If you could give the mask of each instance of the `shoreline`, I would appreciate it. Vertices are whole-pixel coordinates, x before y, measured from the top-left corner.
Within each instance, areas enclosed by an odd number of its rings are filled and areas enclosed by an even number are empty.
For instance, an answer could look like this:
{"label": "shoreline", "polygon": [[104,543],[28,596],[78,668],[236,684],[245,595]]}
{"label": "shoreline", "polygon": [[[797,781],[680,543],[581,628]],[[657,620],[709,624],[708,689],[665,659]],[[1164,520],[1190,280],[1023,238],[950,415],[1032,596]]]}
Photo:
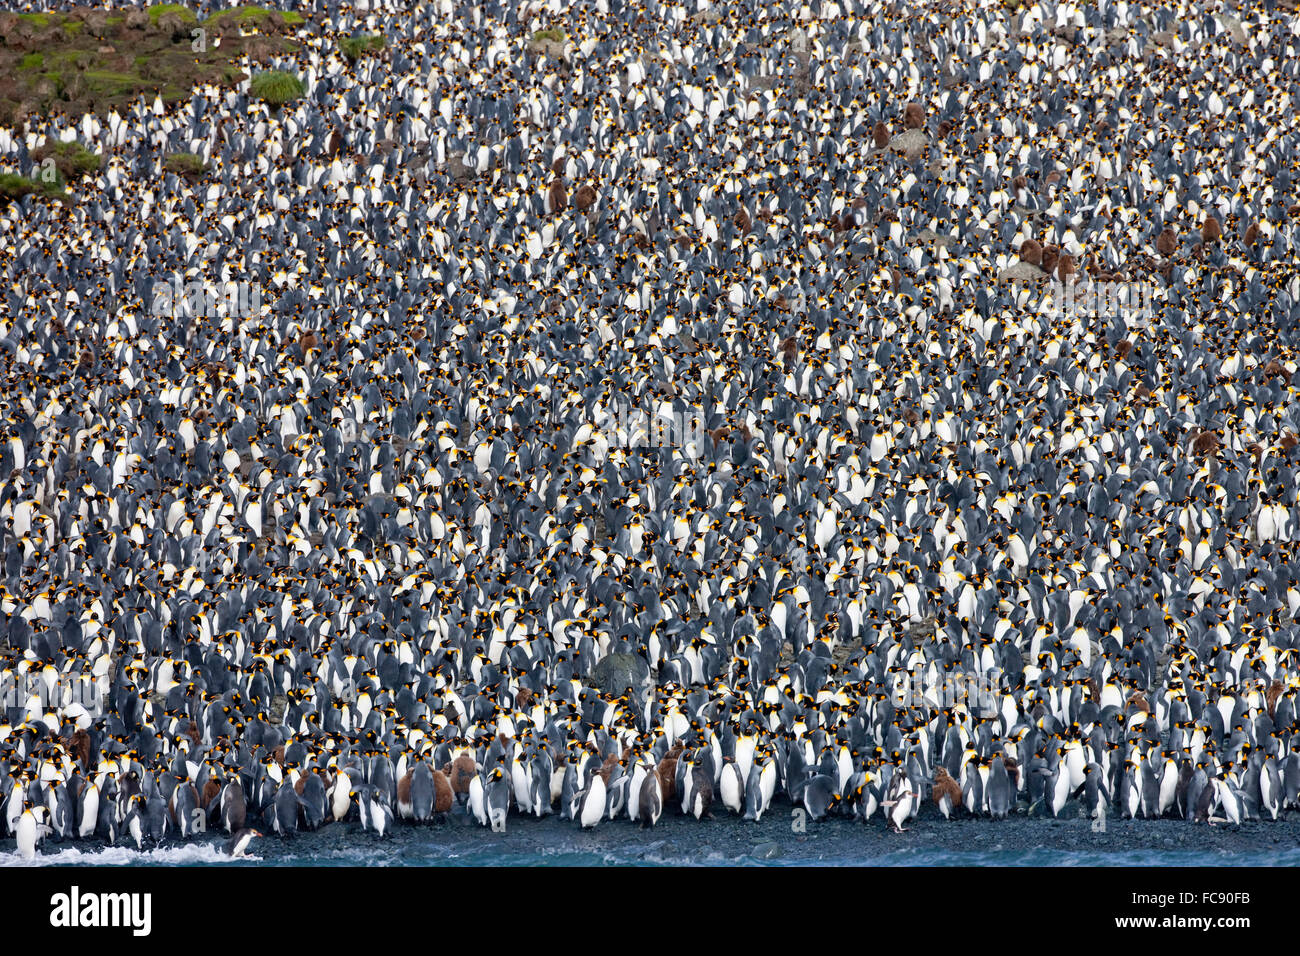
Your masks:
{"label": "shoreline", "polygon": [[[1108,819],[1102,834],[1070,804],[1060,818],[1013,816],[1004,821],[964,816],[947,821],[928,803],[901,835],[887,830],[879,813],[865,824],[842,816],[807,822],[805,833],[792,832],[794,806],[781,801],[757,825],[729,814],[699,821],[679,815],[666,816],[652,829],[644,830],[626,820],[605,821],[589,832],[568,820],[511,816],[505,834],[480,827],[455,810],[444,821],[418,825],[400,823],[381,840],[352,820],[285,838],[266,836],[254,840],[247,859],[232,860],[221,852],[227,836],[213,831],[186,841],[165,841],[160,849],[110,848],[95,840],[47,844],[37,860],[24,865],[287,865],[291,866],[428,865],[583,865],[596,862],[638,865],[996,865],[1000,866],[1083,865],[1277,865],[1300,866],[1300,811],[1283,814],[1278,821],[1209,826],[1170,818],[1149,820]],[[0,843],[2,865],[17,865],[12,840]]]}

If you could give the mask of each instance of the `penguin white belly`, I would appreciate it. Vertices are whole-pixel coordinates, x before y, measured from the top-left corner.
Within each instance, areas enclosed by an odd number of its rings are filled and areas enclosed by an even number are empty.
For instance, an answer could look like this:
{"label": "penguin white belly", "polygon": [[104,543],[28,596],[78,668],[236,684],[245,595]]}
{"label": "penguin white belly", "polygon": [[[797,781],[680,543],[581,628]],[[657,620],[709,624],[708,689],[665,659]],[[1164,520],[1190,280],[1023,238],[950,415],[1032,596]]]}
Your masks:
{"label": "penguin white belly", "polygon": [[350,801],[351,782],[347,774],[341,772],[336,778],[333,790],[331,809],[333,817],[336,822],[342,821],[346,816],[350,808]]}
{"label": "penguin white belly", "polygon": [[606,793],[604,781],[599,775],[593,775],[587,795],[583,801],[580,813],[580,823],[583,829],[589,829],[595,826],[600,820],[604,813],[606,802]]}
{"label": "penguin white belly", "polygon": [[[468,792],[468,802],[470,811],[476,820],[483,826],[488,826],[488,820],[484,800],[484,790],[481,778],[476,775],[470,781]],[[557,774],[553,776],[561,776]]]}
{"label": "penguin white belly", "polygon": [[738,770],[734,764],[726,764],[724,768],[721,779],[721,796],[724,806],[736,813],[743,812],[743,791],[738,774]]}
{"label": "penguin white belly", "polygon": [[22,858],[30,860],[35,858],[38,835],[38,824],[35,816],[30,810],[23,813],[18,822],[16,833],[17,851]]}

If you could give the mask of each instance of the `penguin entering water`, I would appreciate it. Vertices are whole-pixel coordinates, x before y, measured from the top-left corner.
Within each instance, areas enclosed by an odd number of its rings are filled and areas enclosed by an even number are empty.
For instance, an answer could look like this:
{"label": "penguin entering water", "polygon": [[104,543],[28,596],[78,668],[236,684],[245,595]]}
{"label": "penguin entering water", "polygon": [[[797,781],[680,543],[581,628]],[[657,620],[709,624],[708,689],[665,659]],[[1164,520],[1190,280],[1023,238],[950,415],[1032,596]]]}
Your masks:
{"label": "penguin entering water", "polygon": [[261,832],[255,829],[245,828],[237,831],[225,844],[225,854],[234,858],[244,857],[253,838],[262,836]]}

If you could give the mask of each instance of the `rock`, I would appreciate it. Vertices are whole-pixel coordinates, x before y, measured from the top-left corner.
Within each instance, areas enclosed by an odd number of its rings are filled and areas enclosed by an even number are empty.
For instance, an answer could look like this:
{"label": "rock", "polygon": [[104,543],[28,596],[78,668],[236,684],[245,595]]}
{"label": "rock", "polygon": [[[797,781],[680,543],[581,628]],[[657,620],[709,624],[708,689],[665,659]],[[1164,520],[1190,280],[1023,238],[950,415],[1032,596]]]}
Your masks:
{"label": "rock", "polygon": [[999,273],[997,281],[1035,281],[1047,278],[1048,274],[1040,268],[1024,261],[1018,262]]}
{"label": "rock", "polygon": [[185,23],[178,13],[170,12],[159,17],[157,21],[156,32],[164,36],[169,35],[175,37],[183,34],[188,35]]}
{"label": "rock", "polygon": [[783,848],[778,844],[774,842],[768,842],[755,845],[751,852],[751,856],[756,859],[765,860],[778,859],[784,855]]}
{"label": "rock", "polygon": [[917,233],[917,239],[927,243],[931,243],[948,248],[952,246],[956,241],[955,237],[947,234],[938,234],[933,230],[926,228]]}
{"label": "rock", "polygon": [[905,154],[910,161],[914,161],[922,155],[929,144],[929,138],[922,129],[912,128],[894,137],[890,142],[890,148]]}
{"label": "rock", "polygon": [[639,656],[627,653],[615,652],[609,654],[595,665],[590,678],[603,693],[620,694],[630,689],[636,690],[650,683],[650,670],[648,664]]}
{"label": "rock", "polygon": [[474,178],[477,174],[476,169],[464,163],[464,152],[455,151],[447,153],[446,169],[452,180],[456,182],[465,182]]}
{"label": "rock", "polygon": [[1224,27],[1237,43],[1243,46],[1247,46],[1247,38],[1243,25],[1240,20],[1225,14],[1217,14],[1216,18],[1220,24]]}
{"label": "rock", "polygon": [[99,39],[106,38],[112,31],[107,21],[108,17],[106,12],[99,10],[90,10],[85,13],[84,23],[86,32],[89,36]]}
{"label": "rock", "polygon": [[564,41],[547,38],[531,40],[528,45],[528,51],[532,54],[558,60],[564,59],[565,47]]}

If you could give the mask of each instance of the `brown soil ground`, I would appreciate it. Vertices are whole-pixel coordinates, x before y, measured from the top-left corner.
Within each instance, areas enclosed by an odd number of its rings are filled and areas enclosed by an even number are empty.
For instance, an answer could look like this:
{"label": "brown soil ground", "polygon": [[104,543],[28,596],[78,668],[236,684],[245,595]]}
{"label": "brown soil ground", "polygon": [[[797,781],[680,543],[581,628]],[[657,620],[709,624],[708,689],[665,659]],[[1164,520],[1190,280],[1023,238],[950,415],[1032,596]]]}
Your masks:
{"label": "brown soil ground", "polygon": [[[300,15],[251,6],[230,8],[200,22],[192,10],[179,4],[164,4],[141,9],[111,11],[89,7],[75,7],[62,12],[40,13],[0,12],[0,124],[20,126],[28,115],[105,113],[114,108],[123,113],[141,95],[160,95],[166,104],[188,97],[194,86],[204,83],[231,86],[246,77],[236,64],[245,53],[256,61],[291,52],[297,46],[291,35],[305,24]],[[200,39],[203,50],[192,49]]]}

